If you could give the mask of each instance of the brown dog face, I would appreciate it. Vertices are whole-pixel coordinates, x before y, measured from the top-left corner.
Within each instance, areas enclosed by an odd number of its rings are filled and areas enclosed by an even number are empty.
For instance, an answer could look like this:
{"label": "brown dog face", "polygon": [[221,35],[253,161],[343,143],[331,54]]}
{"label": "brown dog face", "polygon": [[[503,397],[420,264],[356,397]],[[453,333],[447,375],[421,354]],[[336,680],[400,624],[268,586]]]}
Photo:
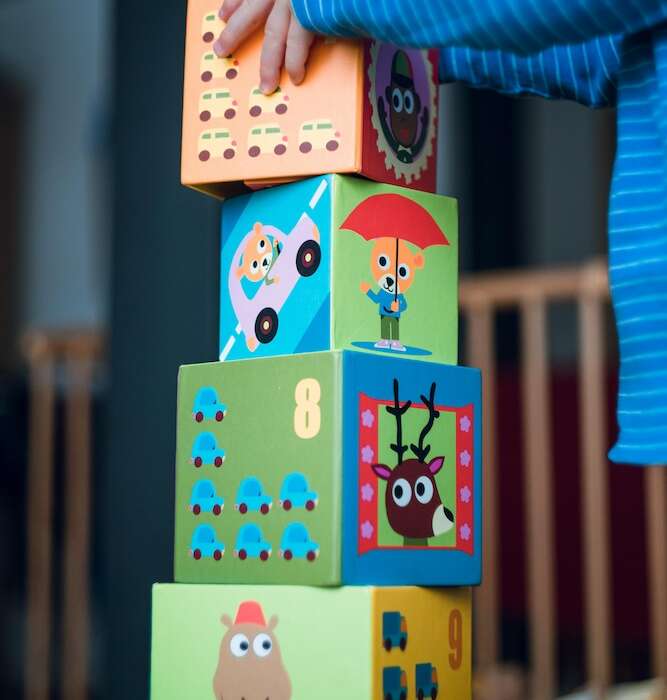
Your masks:
{"label": "brown dog face", "polygon": [[386,89],[385,96],[389,106],[389,120],[392,132],[398,143],[407,149],[414,144],[417,139],[421,106],[421,100],[415,89],[412,66],[408,56],[404,51],[398,50],[395,55],[392,64],[392,72],[390,85]]}
{"label": "brown dog face", "polygon": [[260,282],[266,277],[273,258],[272,247],[271,243],[267,236],[263,233],[263,226],[259,223],[255,223],[252,234],[249,238],[244,249],[241,260],[241,264],[236,271],[237,277],[240,279],[244,277],[253,282]]}
{"label": "brown dog face", "polygon": [[412,286],[417,270],[424,267],[424,259],[421,253],[414,253],[403,240],[399,240],[398,247],[398,269],[396,265],[396,239],[388,237],[375,239],[371,254],[370,268],[374,278],[380,288],[390,293],[404,293]]}

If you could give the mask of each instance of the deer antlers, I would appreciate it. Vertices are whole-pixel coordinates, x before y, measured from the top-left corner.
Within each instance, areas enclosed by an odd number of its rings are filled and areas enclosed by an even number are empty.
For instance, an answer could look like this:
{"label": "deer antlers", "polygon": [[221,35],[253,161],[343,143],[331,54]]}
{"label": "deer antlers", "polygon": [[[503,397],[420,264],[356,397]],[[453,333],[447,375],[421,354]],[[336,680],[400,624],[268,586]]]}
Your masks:
{"label": "deer antlers", "polygon": [[394,402],[394,406],[387,406],[386,409],[388,413],[395,416],[397,428],[396,429],[397,434],[396,443],[390,444],[390,448],[397,454],[398,459],[398,463],[402,463],[404,454],[407,450],[409,446],[402,444],[402,416],[410,407],[412,402],[409,400],[401,406],[399,399],[399,389],[398,380],[394,378],[393,382]]}
{"label": "deer antlers", "polygon": [[424,463],[431,449],[430,445],[424,446],[424,440],[432,428],[435,420],[439,417],[440,413],[435,407],[435,394],[436,384],[432,383],[430,389],[430,394],[428,399],[422,394],[420,398],[428,409],[429,413],[428,421],[420,433],[418,446],[412,443],[410,447],[418,461]]}
{"label": "deer antlers", "polygon": [[[424,445],[424,440],[433,427],[435,420],[441,415],[435,407],[435,396],[436,384],[432,382],[428,398],[423,395],[419,396],[430,413],[426,424],[420,433],[418,445],[410,444],[410,448],[418,461],[424,463],[431,449],[430,445]],[[412,405],[412,401],[408,400],[401,405],[399,398],[399,388],[398,379],[393,379],[394,405],[386,407],[387,412],[396,417],[396,443],[391,443],[389,448],[397,454],[399,464],[403,461],[403,457],[408,448],[402,441],[402,417]]]}

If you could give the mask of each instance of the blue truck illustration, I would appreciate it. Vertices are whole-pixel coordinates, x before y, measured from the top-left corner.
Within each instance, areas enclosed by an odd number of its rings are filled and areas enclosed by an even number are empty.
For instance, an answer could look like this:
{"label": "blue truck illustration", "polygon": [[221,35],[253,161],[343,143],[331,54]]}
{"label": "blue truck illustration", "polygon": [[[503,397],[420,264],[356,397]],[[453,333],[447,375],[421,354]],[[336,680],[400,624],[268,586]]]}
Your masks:
{"label": "blue truck illustration", "polygon": [[430,663],[421,663],[416,665],[415,674],[415,681],[416,695],[419,700],[424,700],[424,698],[429,698],[432,700],[436,700],[438,692],[438,680],[436,668]]}
{"label": "blue truck illustration", "polygon": [[397,666],[383,668],[383,700],[406,700],[408,691],[407,684],[407,677],[405,671],[401,668]]}
{"label": "blue truck illustration", "polygon": [[198,391],[194,401],[193,410],[193,416],[196,422],[200,423],[205,420],[210,420],[214,419],[218,422],[221,422],[227,413],[227,406],[219,401],[216,390],[212,387],[203,387]]}
{"label": "blue truck illustration", "polygon": [[399,647],[401,651],[405,650],[407,643],[407,624],[405,619],[399,612],[393,611],[383,612],[382,623],[382,635],[383,645],[386,651],[391,651],[393,647]]}

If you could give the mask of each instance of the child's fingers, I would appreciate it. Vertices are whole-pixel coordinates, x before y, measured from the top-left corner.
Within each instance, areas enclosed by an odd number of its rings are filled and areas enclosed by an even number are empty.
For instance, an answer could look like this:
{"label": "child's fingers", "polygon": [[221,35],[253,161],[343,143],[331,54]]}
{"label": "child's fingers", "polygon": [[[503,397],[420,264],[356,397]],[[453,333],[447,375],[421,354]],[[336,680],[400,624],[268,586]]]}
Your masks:
{"label": "child's fingers", "polygon": [[289,76],[293,83],[297,85],[301,83],[305,76],[305,68],[308,57],[314,38],[314,34],[302,27],[295,16],[292,15],[288,32],[285,59],[285,66]]}
{"label": "child's fingers", "polygon": [[290,21],[291,11],[289,1],[285,2],[278,0],[275,4],[266,22],[264,38],[260,61],[260,89],[266,94],[272,93],[278,85],[285,54],[285,49]]}
{"label": "child's fingers", "polygon": [[219,56],[227,56],[234,52],[241,43],[265,21],[274,3],[274,0],[245,0],[230,17],[226,26],[213,46],[215,53]]}
{"label": "child's fingers", "polygon": [[232,15],[239,7],[242,4],[244,0],[224,0],[224,2],[218,13],[220,18],[224,21],[227,22]]}

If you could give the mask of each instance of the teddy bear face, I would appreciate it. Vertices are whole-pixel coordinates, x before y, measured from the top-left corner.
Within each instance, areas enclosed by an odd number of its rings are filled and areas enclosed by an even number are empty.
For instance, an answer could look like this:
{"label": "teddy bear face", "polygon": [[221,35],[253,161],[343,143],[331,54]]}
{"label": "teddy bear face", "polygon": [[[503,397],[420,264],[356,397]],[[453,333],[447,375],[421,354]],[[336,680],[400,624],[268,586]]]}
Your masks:
{"label": "teddy bear face", "polygon": [[397,239],[386,237],[375,240],[371,253],[370,267],[374,278],[380,288],[390,293],[404,293],[412,286],[417,270],[423,268],[424,262],[422,254],[413,252],[404,241],[398,240],[398,266],[396,263]]}
{"label": "teddy bear face", "polygon": [[262,231],[262,227],[256,225],[253,230],[253,234],[248,240],[242,256],[242,263],[238,270],[238,277],[245,277],[253,282],[260,282],[265,278],[270,268],[273,257],[272,246],[270,240]]}

